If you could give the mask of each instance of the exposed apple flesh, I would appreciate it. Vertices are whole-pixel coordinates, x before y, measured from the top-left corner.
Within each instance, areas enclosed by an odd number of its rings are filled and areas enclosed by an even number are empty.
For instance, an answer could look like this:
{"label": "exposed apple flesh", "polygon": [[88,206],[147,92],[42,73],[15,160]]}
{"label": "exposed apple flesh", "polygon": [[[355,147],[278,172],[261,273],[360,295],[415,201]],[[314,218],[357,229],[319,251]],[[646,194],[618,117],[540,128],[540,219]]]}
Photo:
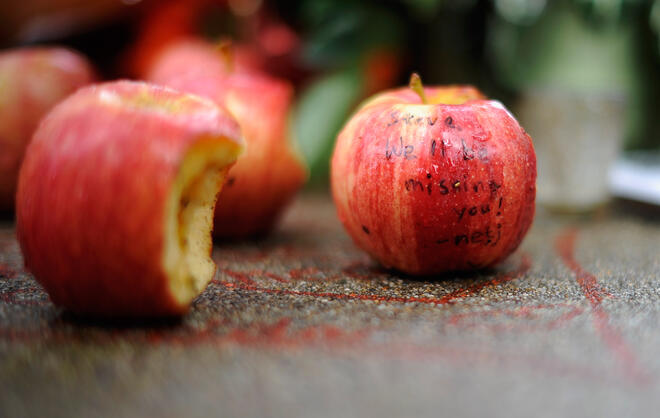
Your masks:
{"label": "exposed apple flesh", "polygon": [[[200,50],[184,43],[172,48],[152,68],[150,81],[211,99],[227,109],[238,121],[247,144],[247,150],[232,170],[215,211],[214,236],[221,239],[245,238],[264,234],[271,230],[287,205],[306,180],[307,170],[302,158],[294,147],[289,134],[288,118],[294,91],[289,83],[256,72],[239,69],[234,72],[221,69],[228,68],[219,51],[211,52],[208,48]],[[178,72],[178,62],[186,57],[192,57],[187,62],[191,69]],[[213,61],[214,54],[217,62],[200,70],[208,60]]]}
{"label": "exposed apple flesh", "polygon": [[216,268],[210,256],[212,245],[211,231],[213,226],[213,214],[218,194],[226,177],[230,157],[225,149],[217,144],[202,142],[191,149],[183,159],[168,201],[166,233],[167,242],[163,258],[163,265],[170,278],[170,289],[180,304],[186,305],[203,290],[212,279]]}
{"label": "exposed apple flesh", "polygon": [[229,176],[228,183],[221,194],[222,198],[215,210],[214,227],[214,236],[221,239],[242,238],[265,234],[272,229],[283,212],[304,183],[307,177],[306,166],[291,140],[289,133],[288,118],[293,94],[291,86],[283,82],[255,75],[233,75],[226,80],[227,86],[221,102],[238,121],[248,146],[245,155],[240,157]]}
{"label": "exposed apple flesh", "polygon": [[55,303],[77,313],[107,316],[157,316],[182,314],[213,277],[216,268],[210,257],[212,246],[211,234],[214,204],[227,172],[242,150],[238,124],[228,113],[210,101],[146,83],[122,81],[83,88],[58,105],[44,119],[28,148],[20,174],[17,198],[17,233],[27,268],[46,289]]}

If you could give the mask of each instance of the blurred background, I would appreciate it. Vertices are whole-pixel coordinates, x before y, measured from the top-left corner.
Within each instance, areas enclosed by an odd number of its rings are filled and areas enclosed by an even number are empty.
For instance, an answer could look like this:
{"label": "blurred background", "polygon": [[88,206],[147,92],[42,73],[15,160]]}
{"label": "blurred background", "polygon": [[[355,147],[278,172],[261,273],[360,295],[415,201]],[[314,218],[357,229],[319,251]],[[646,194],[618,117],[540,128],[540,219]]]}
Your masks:
{"label": "blurred background", "polygon": [[296,103],[291,112],[291,130],[311,169],[310,189],[327,187],[328,161],[337,133],[356,106],[368,96],[386,88],[406,84],[412,70],[420,73],[426,84],[472,84],[509,107],[534,139],[539,161],[538,199],[549,207],[572,210],[590,210],[603,204],[611,194],[660,205],[660,123],[660,0],[372,0],[368,1],[306,0],[3,0],[0,4],[0,48],[45,44],[62,44],[81,51],[92,60],[103,78],[138,78],[156,54],[168,44],[182,37],[197,36],[212,41],[232,38],[238,60],[248,66],[291,81],[296,89]]}

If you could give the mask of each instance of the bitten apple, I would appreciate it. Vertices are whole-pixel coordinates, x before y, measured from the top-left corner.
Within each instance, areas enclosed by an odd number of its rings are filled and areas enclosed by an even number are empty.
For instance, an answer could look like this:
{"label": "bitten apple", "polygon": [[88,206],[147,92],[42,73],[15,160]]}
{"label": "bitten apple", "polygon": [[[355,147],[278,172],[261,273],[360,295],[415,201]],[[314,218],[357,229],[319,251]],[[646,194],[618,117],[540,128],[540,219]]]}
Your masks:
{"label": "bitten apple", "polygon": [[[152,69],[152,74],[167,74],[162,77],[154,76],[151,81],[212,99],[226,108],[238,121],[247,144],[247,151],[239,160],[229,175],[215,211],[214,236],[220,239],[249,237],[266,233],[272,228],[280,214],[306,180],[307,170],[300,155],[294,148],[289,135],[288,116],[292,99],[292,88],[289,83],[255,72],[238,71],[221,74],[202,74],[196,71],[170,76],[171,72],[157,66]],[[224,59],[218,53],[218,60]]]}
{"label": "bitten apple", "polygon": [[22,48],[0,52],[0,210],[13,210],[19,168],[27,145],[42,116],[53,106],[80,87],[92,82],[94,77],[92,68],[86,59],[77,53],[63,48],[52,47],[48,48]]}
{"label": "bitten apple", "polygon": [[531,139],[501,103],[486,99],[477,89],[468,86],[422,87],[418,77],[413,74],[410,87],[387,91],[368,100],[348,122],[339,135],[331,164],[331,187],[340,220],[356,244],[385,265],[409,274],[424,275],[456,270],[467,270],[490,266],[504,259],[518,247],[531,224],[534,214],[536,159]]}
{"label": "bitten apple", "polygon": [[209,100],[140,82],[119,81],[83,88],[57,105],[43,120],[28,148],[20,172],[17,197],[17,233],[26,266],[46,289],[55,303],[79,313],[107,316],[156,316],[181,314],[214,276],[215,266],[210,256],[213,207],[224,178],[243,148],[237,123],[227,112]]}

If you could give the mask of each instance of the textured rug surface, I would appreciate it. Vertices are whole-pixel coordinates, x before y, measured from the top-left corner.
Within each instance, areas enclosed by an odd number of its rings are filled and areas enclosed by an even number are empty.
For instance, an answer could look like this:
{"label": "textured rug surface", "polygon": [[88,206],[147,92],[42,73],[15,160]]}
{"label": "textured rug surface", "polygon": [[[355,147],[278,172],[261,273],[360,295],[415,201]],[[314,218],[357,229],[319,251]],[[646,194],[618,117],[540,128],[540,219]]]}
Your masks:
{"label": "textured rug surface", "polygon": [[303,196],[295,203],[274,235],[256,242],[215,246],[214,257],[219,266],[217,276],[181,321],[116,323],[82,320],[57,309],[23,266],[11,221],[0,224],[0,416],[111,417],[131,416],[190,417],[471,416],[515,417],[520,416],[657,416],[660,402],[660,217],[613,209],[589,218],[562,218],[539,211],[532,230],[519,250],[495,270],[420,279],[402,276],[379,267],[354,246],[339,224],[330,199],[322,196]]}

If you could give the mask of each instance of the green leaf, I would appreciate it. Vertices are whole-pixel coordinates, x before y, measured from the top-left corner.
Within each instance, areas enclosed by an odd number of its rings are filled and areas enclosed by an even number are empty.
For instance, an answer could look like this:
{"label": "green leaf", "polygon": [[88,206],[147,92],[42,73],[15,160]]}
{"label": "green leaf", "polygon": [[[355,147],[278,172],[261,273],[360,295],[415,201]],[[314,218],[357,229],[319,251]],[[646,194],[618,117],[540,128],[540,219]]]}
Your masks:
{"label": "green leaf", "polygon": [[312,182],[326,181],[329,167],[329,160],[336,137],[363,93],[363,79],[356,67],[334,73],[323,77],[312,84],[303,92],[294,111],[294,133],[301,151],[310,167]]}

